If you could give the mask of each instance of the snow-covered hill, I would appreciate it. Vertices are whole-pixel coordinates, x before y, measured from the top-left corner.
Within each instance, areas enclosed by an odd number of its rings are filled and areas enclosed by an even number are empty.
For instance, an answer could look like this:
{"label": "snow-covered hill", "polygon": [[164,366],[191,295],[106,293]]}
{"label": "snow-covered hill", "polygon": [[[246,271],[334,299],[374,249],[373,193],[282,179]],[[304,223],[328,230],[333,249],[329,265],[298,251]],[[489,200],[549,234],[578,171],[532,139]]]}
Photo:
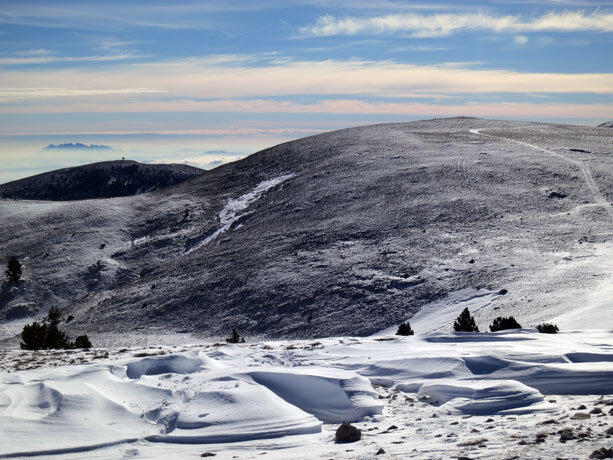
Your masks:
{"label": "snow-covered hill", "polygon": [[0,201],[0,259],[16,255],[25,267],[21,282],[1,288],[0,311],[7,336],[18,331],[23,323],[56,305],[75,318],[64,327],[72,334],[189,332],[211,337],[226,336],[234,326],[247,337],[301,338],[346,335],[367,335],[398,324],[422,309],[450,308],[436,330],[448,332],[455,307],[477,301],[476,318],[482,330],[497,316],[513,314],[526,328],[554,318],[564,330],[593,326],[613,328],[611,291],[613,272],[613,131],[604,128],[459,118],[361,127],[327,133],[276,146],[171,187],[138,196],[76,202]]}
{"label": "snow-covered hill", "polygon": [[[205,454],[221,459],[241,458],[304,459],[354,458],[433,459],[464,458],[587,458],[593,451],[613,448],[613,334],[607,331],[569,332],[552,335],[526,330],[493,333],[433,333],[411,337],[381,336],[370,338],[346,337],[304,341],[261,342],[233,345],[213,343],[170,347],[97,349],[89,351],[0,352],[0,458],[21,456],[72,459],[148,458],[196,458]],[[350,444],[334,443],[334,433],[341,421],[349,421],[362,430],[362,440]]]}
{"label": "snow-covered hill", "polygon": [[[193,177],[203,173],[200,169],[185,165],[175,164],[144,164],[129,160],[120,160],[95,163],[87,165],[57,170],[14,181],[0,185],[0,199],[64,201],[129,196],[148,192],[179,183]],[[58,149],[63,146],[53,146]]]}

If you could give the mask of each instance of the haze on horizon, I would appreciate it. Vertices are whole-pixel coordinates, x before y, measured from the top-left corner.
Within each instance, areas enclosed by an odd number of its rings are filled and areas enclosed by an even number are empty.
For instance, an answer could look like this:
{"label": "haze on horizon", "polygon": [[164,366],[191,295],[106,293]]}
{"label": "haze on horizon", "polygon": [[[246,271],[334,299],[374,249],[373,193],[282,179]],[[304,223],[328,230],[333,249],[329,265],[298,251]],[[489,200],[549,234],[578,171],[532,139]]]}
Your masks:
{"label": "haze on horizon", "polygon": [[[433,2],[292,0],[178,2],[5,1],[0,6],[0,175],[0,183],[61,167],[125,157],[146,162],[181,162],[209,168],[281,142],[324,131],[363,124],[463,115],[492,118],[558,122],[592,125],[613,119],[613,1],[578,0],[507,1],[503,0],[464,2],[454,0]],[[42,152],[43,146],[67,142],[111,145],[112,152]]]}

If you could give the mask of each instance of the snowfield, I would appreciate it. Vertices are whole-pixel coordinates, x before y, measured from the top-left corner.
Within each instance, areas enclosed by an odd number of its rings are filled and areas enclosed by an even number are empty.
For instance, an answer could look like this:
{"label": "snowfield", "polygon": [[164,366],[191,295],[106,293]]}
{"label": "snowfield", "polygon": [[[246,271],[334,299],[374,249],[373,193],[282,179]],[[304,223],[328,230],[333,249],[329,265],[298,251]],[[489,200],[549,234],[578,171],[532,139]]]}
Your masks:
{"label": "snowfield", "polygon": [[[586,458],[596,449],[613,447],[613,397],[613,361],[613,333],[609,331],[578,331],[547,335],[529,329],[492,333],[432,333],[407,337],[380,335],[367,338],[344,337],[305,341],[260,342],[234,345],[216,343],[146,348],[26,352],[14,349],[0,351],[0,458],[35,456],[69,458],[121,458],[195,458],[206,452],[220,458],[333,458],[541,458]],[[349,444],[334,443],[334,431],[342,420],[352,422],[362,430],[362,440]],[[375,456],[381,447],[386,453]]]}

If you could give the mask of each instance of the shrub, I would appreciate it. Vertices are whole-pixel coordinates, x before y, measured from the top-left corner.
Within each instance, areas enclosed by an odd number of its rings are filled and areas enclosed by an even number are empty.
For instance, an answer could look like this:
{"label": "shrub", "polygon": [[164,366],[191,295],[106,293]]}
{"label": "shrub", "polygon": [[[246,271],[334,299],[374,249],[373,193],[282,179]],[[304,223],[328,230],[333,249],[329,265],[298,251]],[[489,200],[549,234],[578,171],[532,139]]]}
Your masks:
{"label": "shrub", "polygon": [[22,266],[14,255],[9,259],[5,273],[7,277],[8,282],[17,282],[21,278],[22,272]]}
{"label": "shrub", "polygon": [[480,332],[476,324],[474,319],[466,307],[458,317],[454,323],[454,331],[459,332]]}
{"label": "shrub", "polygon": [[88,349],[92,347],[92,345],[87,335],[81,335],[76,338],[72,348],[79,348]]}
{"label": "shrub", "polygon": [[495,319],[490,327],[491,332],[495,332],[503,330],[514,329],[518,329],[522,326],[512,317],[499,317]]}
{"label": "shrub", "polygon": [[25,325],[21,334],[22,341],[20,344],[21,349],[30,350],[35,350],[46,349],[47,326],[43,323],[34,322],[34,323]]}
{"label": "shrub", "polygon": [[411,327],[408,321],[405,323],[401,323],[397,330],[396,335],[403,336],[410,336],[414,335],[414,332]]}
{"label": "shrub", "polygon": [[47,316],[42,323],[35,322],[24,326],[21,335],[22,341],[20,345],[22,349],[31,350],[61,349],[80,348],[91,348],[92,344],[86,335],[80,336],[72,344],[68,339],[65,333],[58,328],[61,316],[58,308],[52,307]]}
{"label": "shrub", "polygon": [[558,326],[554,324],[548,323],[544,323],[536,326],[537,329],[539,333],[543,333],[554,334],[558,332],[559,330]]}
{"label": "shrub", "polygon": [[231,343],[245,343],[245,339],[239,335],[239,334],[236,329],[233,329],[230,337],[226,339],[226,342]]}

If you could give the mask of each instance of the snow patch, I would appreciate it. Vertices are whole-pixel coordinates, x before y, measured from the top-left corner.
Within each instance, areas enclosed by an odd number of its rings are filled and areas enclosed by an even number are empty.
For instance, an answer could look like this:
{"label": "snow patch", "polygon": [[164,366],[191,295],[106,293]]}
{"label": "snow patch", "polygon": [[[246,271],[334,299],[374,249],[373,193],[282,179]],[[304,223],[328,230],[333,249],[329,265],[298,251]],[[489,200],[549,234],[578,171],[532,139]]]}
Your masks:
{"label": "snow patch", "polygon": [[224,207],[218,214],[218,218],[221,225],[215,232],[203,239],[193,244],[186,251],[186,254],[196,250],[214,240],[220,235],[228,231],[234,223],[246,214],[245,211],[267,191],[293,177],[295,174],[288,174],[268,180],[259,183],[252,191],[237,198],[229,200]]}

